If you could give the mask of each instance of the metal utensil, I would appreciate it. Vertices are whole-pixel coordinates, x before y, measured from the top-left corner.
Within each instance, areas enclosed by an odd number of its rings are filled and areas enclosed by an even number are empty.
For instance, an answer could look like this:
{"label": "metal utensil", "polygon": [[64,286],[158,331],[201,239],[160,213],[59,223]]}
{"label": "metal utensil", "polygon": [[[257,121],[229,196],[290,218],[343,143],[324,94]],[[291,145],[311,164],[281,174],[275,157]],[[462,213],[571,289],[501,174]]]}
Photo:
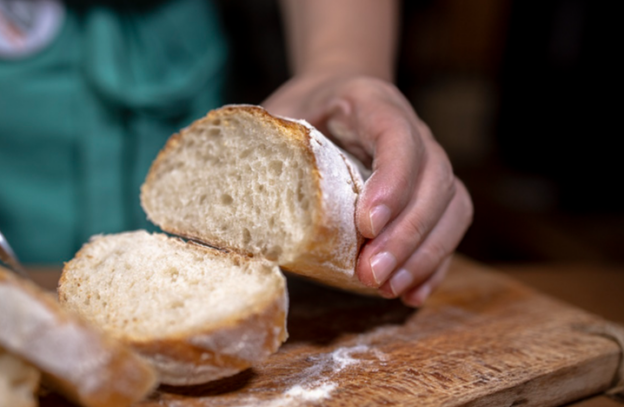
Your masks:
{"label": "metal utensil", "polygon": [[6,264],[12,270],[23,277],[28,278],[29,277],[24,267],[22,266],[8,242],[2,233],[0,231],[0,260]]}

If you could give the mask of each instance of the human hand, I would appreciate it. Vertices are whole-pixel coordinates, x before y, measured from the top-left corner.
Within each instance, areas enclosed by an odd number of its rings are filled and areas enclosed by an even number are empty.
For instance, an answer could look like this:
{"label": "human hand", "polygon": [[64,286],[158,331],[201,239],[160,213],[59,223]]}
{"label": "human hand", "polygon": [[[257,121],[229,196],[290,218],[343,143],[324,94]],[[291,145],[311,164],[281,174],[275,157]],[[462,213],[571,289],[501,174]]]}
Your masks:
{"label": "human hand", "polygon": [[409,103],[396,87],[385,81],[370,77],[343,75],[317,75],[301,77],[296,76],[275,92],[263,105],[271,113],[307,120],[372,169],[373,173],[367,181],[357,204],[356,225],[361,234],[369,240],[361,250],[356,269],[359,279],[368,286],[377,287],[382,295],[389,298],[400,297],[405,304],[419,307],[444,278],[452,254],[472,221],[473,206],[466,188],[454,175],[449,159],[424,122],[420,120]]}

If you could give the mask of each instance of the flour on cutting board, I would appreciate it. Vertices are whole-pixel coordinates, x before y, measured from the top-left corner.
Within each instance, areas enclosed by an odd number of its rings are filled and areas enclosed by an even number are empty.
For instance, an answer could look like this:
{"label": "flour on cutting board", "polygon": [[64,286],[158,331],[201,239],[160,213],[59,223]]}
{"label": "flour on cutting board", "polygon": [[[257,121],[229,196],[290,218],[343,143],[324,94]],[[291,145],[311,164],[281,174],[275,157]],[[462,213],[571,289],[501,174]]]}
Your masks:
{"label": "flour on cutting board", "polygon": [[[318,403],[330,397],[332,393],[338,386],[334,376],[350,366],[366,363],[371,363],[370,357],[363,359],[356,357],[365,353],[373,355],[377,360],[385,360],[385,354],[377,349],[372,349],[366,345],[357,345],[349,347],[340,347],[330,353],[311,356],[307,359],[313,363],[307,368],[287,379],[285,383],[288,387],[279,395],[269,400],[264,400],[251,396],[243,398],[237,406],[242,407],[293,407],[310,403]],[[211,401],[207,398],[206,403]]]}
{"label": "flour on cutting board", "polygon": [[245,400],[241,407],[245,407],[253,405],[264,407],[285,407],[296,406],[306,402],[319,402],[330,397],[338,384],[332,380],[334,375],[340,372],[349,366],[359,364],[366,361],[354,357],[355,354],[360,354],[371,351],[367,345],[357,345],[350,347],[342,347],[337,349],[330,353],[317,355],[310,358],[312,365],[305,369],[298,375],[294,376],[289,382],[293,383],[288,389],[283,392],[281,396],[271,400],[258,402],[258,400]]}

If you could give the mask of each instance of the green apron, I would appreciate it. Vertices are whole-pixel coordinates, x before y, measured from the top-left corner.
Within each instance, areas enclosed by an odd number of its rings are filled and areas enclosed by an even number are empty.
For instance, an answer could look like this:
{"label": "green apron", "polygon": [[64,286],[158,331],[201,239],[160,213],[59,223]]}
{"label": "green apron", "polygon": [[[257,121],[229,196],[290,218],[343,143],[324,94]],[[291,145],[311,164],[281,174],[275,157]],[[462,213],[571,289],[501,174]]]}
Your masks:
{"label": "green apron", "polygon": [[23,262],[55,264],[71,259],[79,248],[91,235],[150,227],[139,203],[140,186],[152,161],[169,136],[220,104],[225,72],[226,47],[216,11],[207,0],[171,0],[144,10],[100,6],[84,7],[80,10],[68,7],[62,28],[52,43],[34,55],[16,60],[0,60],[0,228]]}

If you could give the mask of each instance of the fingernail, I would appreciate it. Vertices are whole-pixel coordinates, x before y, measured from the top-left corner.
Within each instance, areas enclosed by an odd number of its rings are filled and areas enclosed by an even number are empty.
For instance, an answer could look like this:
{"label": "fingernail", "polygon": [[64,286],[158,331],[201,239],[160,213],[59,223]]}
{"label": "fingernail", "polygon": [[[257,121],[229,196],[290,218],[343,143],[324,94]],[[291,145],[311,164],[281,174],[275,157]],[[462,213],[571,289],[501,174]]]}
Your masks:
{"label": "fingernail", "polygon": [[414,301],[416,306],[421,306],[426,300],[429,296],[431,292],[431,287],[429,284],[425,283],[418,289],[414,295]]}
{"label": "fingernail", "polygon": [[370,264],[372,271],[374,279],[377,285],[381,285],[385,281],[396,266],[396,259],[391,253],[387,252],[381,252],[372,257]]}
{"label": "fingernail", "polygon": [[391,213],[390,209],[387,206],[382,204],[375,207],[369,212],[370,223],[373,236],[376,236],[380,232],[390,219]]}
{"label": "fingernail", "polygon": [[410,272],[405,269],[399,269],[392,277],[390,280],[390,286],[392,293],[396,296],[402,293],[407,288],[411,285],[414,280],[413,276]]}

